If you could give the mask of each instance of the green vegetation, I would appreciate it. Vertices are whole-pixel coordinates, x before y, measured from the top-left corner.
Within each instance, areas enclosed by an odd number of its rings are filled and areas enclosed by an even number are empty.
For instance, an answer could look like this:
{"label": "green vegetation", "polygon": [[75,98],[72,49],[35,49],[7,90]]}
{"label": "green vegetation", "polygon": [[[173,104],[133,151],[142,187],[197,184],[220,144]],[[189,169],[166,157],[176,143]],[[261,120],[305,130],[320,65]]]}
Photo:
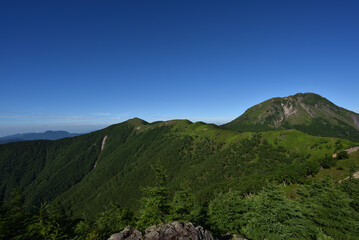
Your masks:
{"label": "green vegetation", "polygon": [[[256,195],[246,198],[237,193],[227,193],[214,200],[210,205],[210,221],[212,225],[212,229],[224,233],[229,230],[237,234],[242,235],[250,239],[316,239],[325,235],[334,239],[357,239],[358,234],[359,212],[351,205],[355,200],[346,193],[347,192],[337,189],[341,187],[331,182],[314,182],[309,184],[301,185],[297,191],[298,199],[294,200],[288,199],[285,195],[285,187],[270,185],[264,188]],[[359,183],[357,180],[350,182],[357,187]]]}
{"label": "green vegetation", "polygon": [[283,98],[273,98],[252,107],[247,110],[244,114],[232,121],[223,125],[224,128],[243,132],[253,132],[284,129],[295,129],[309,134],[315,136],[321,136],[343,138],[359,141],[359,115],[355,113],[339,107],[335,105],[326,99],[316,94],[311,93],[299,94]]}
{"label": "green vegetation", "polygon": [[151,187],[147,187],[143,189],[144,195],[142,198],[141,205],[142,205],[138,215],[139,215],[138,220],[138,225],[140,229],[144,229],[149,226],[161,223],[161,222],[165,222],[165,217],[169,214],[168,195],[168,190],[166,186],[166,182],[164,170],[161,168],[155,168],[156,182],[156,186]]}
{"label": "green vegetation", "polygon": [[[38,212],[30,214],[22,210],[18,195],[9,202],[1,205],[0,232],[1,239],[71,239],[75,240],[86,239],[107,239],[112,233],[121,231],[127,225],[136,226],[143,229],[153,224],[169,221],[181,221],[185,215],[186,220],[198,224],[204,225],[216,234],[221,234],[229,232],[251,239],[358,239],[359,233],[359,211],[358,207],[359,191],[359,179],[350,179],[344,185],[331,181],[319,182],[315,181],[295,186],[296,199],[291,199],[286,196],[287,186],[281,185],[269,184],[261,189],[257,194],[245,195],[237,191],[221,193],[213,198],[208,205],[202,205],[200,211],[178,211],[184,204],[178,203],[177,192],[171,201],[163,191],[159,191],[149,196],[145,195],[142,199],[144,203],[136,215],[113,204],[109,206],[92,221],[85,217],[81,220],[72,220],[64,214],[61,208],[50,208],[45,203],[40,206]],[[161,184],[159,182],[151,189],[166,188],[166,183]],[[187,210],[193,209],[193,205],[185,199],[180,199],[186,202]],[[160,214],[162,220],[157,218],[152,214]],[[201,214],[190,215],[190,212],[196,212]],[[183,195],[182,189],[179,194]]]}
{"label": "green vegetation", "polygon": [[[140,199],[145,188],[154,184],[155,178],[151,168],[160,160],[168,175],[168,190],[171,198],[183,182],[188,182],[188,187],[193,190],[193,197],[201,204],[209,201],[212,195],[225,189],[236,190],[247,193],[256,192],[262,188],[266,181],[273,181],[291,183],[303,183],[307,175],[313,175],[319,171],[321,159],[332,154],[337,150],[351,147],[357,145],[347,140],[338,140],[333,138],[313,137],[294,130],[270,131],[259,134],[247,133],[240,134],[235,132],[221,129],[214,125],[178,120],[149,124],[139,119],[134,119],[90,134],[56,141],[38,141],[14,143],[0,145],[1,197],[6,200],[12,190],[19,186],[24,197],[27,210],[46,201],[51,205],[57,201],[61,202],[66,210],[79,218],[84,213],[91,218],[103,210],[111,201],[117,201],[122,208],[130,209],[134,211],[140,207]],[[102,151],[101,143],[105,136],[109,136]],[[328,165],[323,164],[323,167],[330,167],[336,160]]]}
{"label": "green vegetation", "polygon": [[[353,239],[358,236],[359,186],[358,180],[350,177],[359,170],[359,152],[348,154],[342,150],[359,145],[349,140],[324,137],[316,137],[294,130],[267,131],[259,133],[240,133],[200,122],[192,123],[186,120],[176,120],[149,124],[139,119],[133,119],[96,132],[71,138],[54,141],[38,141],[11,143],[0,146],[0,180],[1,200],[0,239],[107,239],[111,233],[120,231],[128,224],[144,229],[150,225],[173,220],[189,221],[206,227],[217,234],[229,232],[252,239],[327,239]],[[337,152],[337,159],[331,156]],[[344,217],[343,227],[339,226]]]}

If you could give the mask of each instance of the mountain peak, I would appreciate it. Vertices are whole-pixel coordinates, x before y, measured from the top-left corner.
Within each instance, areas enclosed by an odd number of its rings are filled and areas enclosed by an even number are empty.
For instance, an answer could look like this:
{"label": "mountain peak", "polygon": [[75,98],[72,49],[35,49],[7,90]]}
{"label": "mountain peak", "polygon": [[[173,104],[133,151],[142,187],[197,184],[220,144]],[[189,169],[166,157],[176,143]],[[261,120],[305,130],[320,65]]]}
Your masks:
{"label": "mountain peak", "polygon": [[149,123],[137,117],[133,117],[135,118],[129,119],[125,122],[133,126],[138,126],[145,125],[149,124]]}
{"label": "mountain peak", "polygon": [[298,92],[300,93],[297,93],[293,95],[289,96],[289,97],[293,96],[298,97],[309,97],[307,96],[311,97],[314,96],[322,98],[324,98],[318,94],[310,92],[306,92],[304,93]]}
{"label": "mountain peak", "polygon": [[298,93],[284,98],[278,97],[267,100],[250,108],[241,116],[223,126],[226,128],[239,131],[258,131],[282,129],[296,129],[312,135],[316,135],[347,138],[355,140],[359,140],[359,115],[345,109],[337,106],[325,98],[315,93]]}

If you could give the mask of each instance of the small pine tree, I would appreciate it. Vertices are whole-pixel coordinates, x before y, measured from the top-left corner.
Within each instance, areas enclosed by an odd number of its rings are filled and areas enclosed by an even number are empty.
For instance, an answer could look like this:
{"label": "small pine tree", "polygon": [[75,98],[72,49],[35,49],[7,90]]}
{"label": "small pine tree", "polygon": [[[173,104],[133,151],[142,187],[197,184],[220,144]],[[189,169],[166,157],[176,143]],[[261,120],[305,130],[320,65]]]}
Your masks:
{"label": "small pine tree", "polygon": [[89,221],[84,215],[83,220],[82,220],[77,223],[74,229],[76,236],[74,239],[74,240],[87,239],[91,239],[87,237],[89,236],[89,235],[93,229],[92,227],[92,223],[93,222]]}
{"label": "small pine tree", "polygon": [[38,215],[33,216],[32,221],[31,219],[30,223],[27,228],[27,235],[29,238],[38,239],[45,239],[43,240],[52,239],[67,239],[68,237],[63,231],[62,227],[57,220],[57,215],[53,214],[50,212],[48,204],[45,202],[40,205]]}
{"label": "small pine tree", "polygon": [[198,203],[195,203],[195,198],[192,192],[187,183],[185,183],[180,190],[175,192],[172,201],[170,205],[170,210],[168,218],[169,221],[179,221],[192,222],[192,223],[204,226],[206,222],[207,217],[206,215],[206,211],[203,206]]}
{"label": "small pine tree", "polygon": [[319,229],[318,232],[317,236],[317,240],[333,240],[335,239],[331,237],[326,235],[326,234],[323,233],[322,229]]}
{"label": "small pine tree", "polygon": [[20,239],[24,236],[26,227],[27,215],[23,206],[23,200],[19,189],[17,189],[11,193],[11,198],[7,201],[3,202],[1,205],[0,228],[0,239],[12,239],[16,237]]}
{"label": "small pine tree", "polygon": [[131,224],[132,222],[132,214],[126,210],[124,210],[114,204],[110,204],[105,211],[102,212],[97,219],[95,223],[97,229],[99,233],[103,239],[107,239],[109,238],[111,234],[122,231],[126,226]]}
{"label": "small pine tree", "polygon": [[141,200],[141,209],[139,210],[139,214],[137,224],[140,229],[143,229],[149,226],[160,223],[164,221],[169,212],[168,195],[168,190],[166,186],[166,176],[162,166],[154,168],[156,179],[156,186],[143,188],[143,196]]}
{"label": "small pine tree", "polygon": [[191,212],[193,208],[193,201],[191,196],[189,192],[185,190],[180,190],[182,191],[176,191],[173,197],[173,198],[170,211],[169,220],[174,221],[191,221]]}
{"label": "small pine tree", "polygon": [[240,230],[243,224],[244,224],[243,219],[243,215],[246,211],[246,204],[244,199],[242,195],[238,192],[229,192],[231,193],[222,194],[213,200],[209,205],[209,222],[213,230],[218,233],[225,233],[229,231],[236,234],[240,234]]}

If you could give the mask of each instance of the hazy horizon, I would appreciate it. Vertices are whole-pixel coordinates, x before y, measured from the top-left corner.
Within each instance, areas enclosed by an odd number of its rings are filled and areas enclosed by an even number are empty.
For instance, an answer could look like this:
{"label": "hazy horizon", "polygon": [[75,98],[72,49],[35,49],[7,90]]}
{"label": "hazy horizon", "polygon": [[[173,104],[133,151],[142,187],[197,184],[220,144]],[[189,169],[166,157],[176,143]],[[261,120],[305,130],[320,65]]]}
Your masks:
{"label": "hazy horizon", "polygon": [[[0,138],[6,136],[17,134],[32,133],[42,133],[48,131],[66,131],[70,133],[78,133],[80,134],[87,133],[105,128],[111,125],[120,123],[128,120],[132,118],[120,120],[118,122],[98,124],[89,125],[88,123],[78,123],[75,125],[69,124],[71,125],[65,125],[60,123],[50,124],[34,125],[24,126],[20,127],[16,125],[12,127],[7,126],[4,128],[0,128]],[[197,122],[201,121],[203,122],[210,123],[218,125],[221,125],[230,121],[234,119],[209,118],[193,118],[189,117],[179,118],[173,117],[175,118],[170,118],[158,117],[158,118],[150,121],[142,119],[150,123],[158,121],[164,121],[178,119],[185,119],[189,120],[193,122]]]}

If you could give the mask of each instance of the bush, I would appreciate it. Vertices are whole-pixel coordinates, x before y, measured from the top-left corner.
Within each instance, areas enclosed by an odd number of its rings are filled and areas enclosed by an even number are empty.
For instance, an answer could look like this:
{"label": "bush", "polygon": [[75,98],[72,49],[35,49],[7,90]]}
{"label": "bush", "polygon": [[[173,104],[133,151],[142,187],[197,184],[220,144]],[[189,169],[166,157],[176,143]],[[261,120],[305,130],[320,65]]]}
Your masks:
{"label": "bush", "polygon": [[337,153],[337,158],[338,160],[345,159],[349,158],[349,156],[347,152],[345,151],[341,151]]}
{"label": "bush", "polygon": [[304,215],[300,204],[285,197],[284,192],[279,189],[279,187],[274,186],[270,186],[265,188],[256,196],[248,200],[248,212],[243,215],[243,219],[246,223],[242,230],[246,237],[252,239],[294,239],[298,238],[303,239],[308,239],[312,234],[311,224]]}

